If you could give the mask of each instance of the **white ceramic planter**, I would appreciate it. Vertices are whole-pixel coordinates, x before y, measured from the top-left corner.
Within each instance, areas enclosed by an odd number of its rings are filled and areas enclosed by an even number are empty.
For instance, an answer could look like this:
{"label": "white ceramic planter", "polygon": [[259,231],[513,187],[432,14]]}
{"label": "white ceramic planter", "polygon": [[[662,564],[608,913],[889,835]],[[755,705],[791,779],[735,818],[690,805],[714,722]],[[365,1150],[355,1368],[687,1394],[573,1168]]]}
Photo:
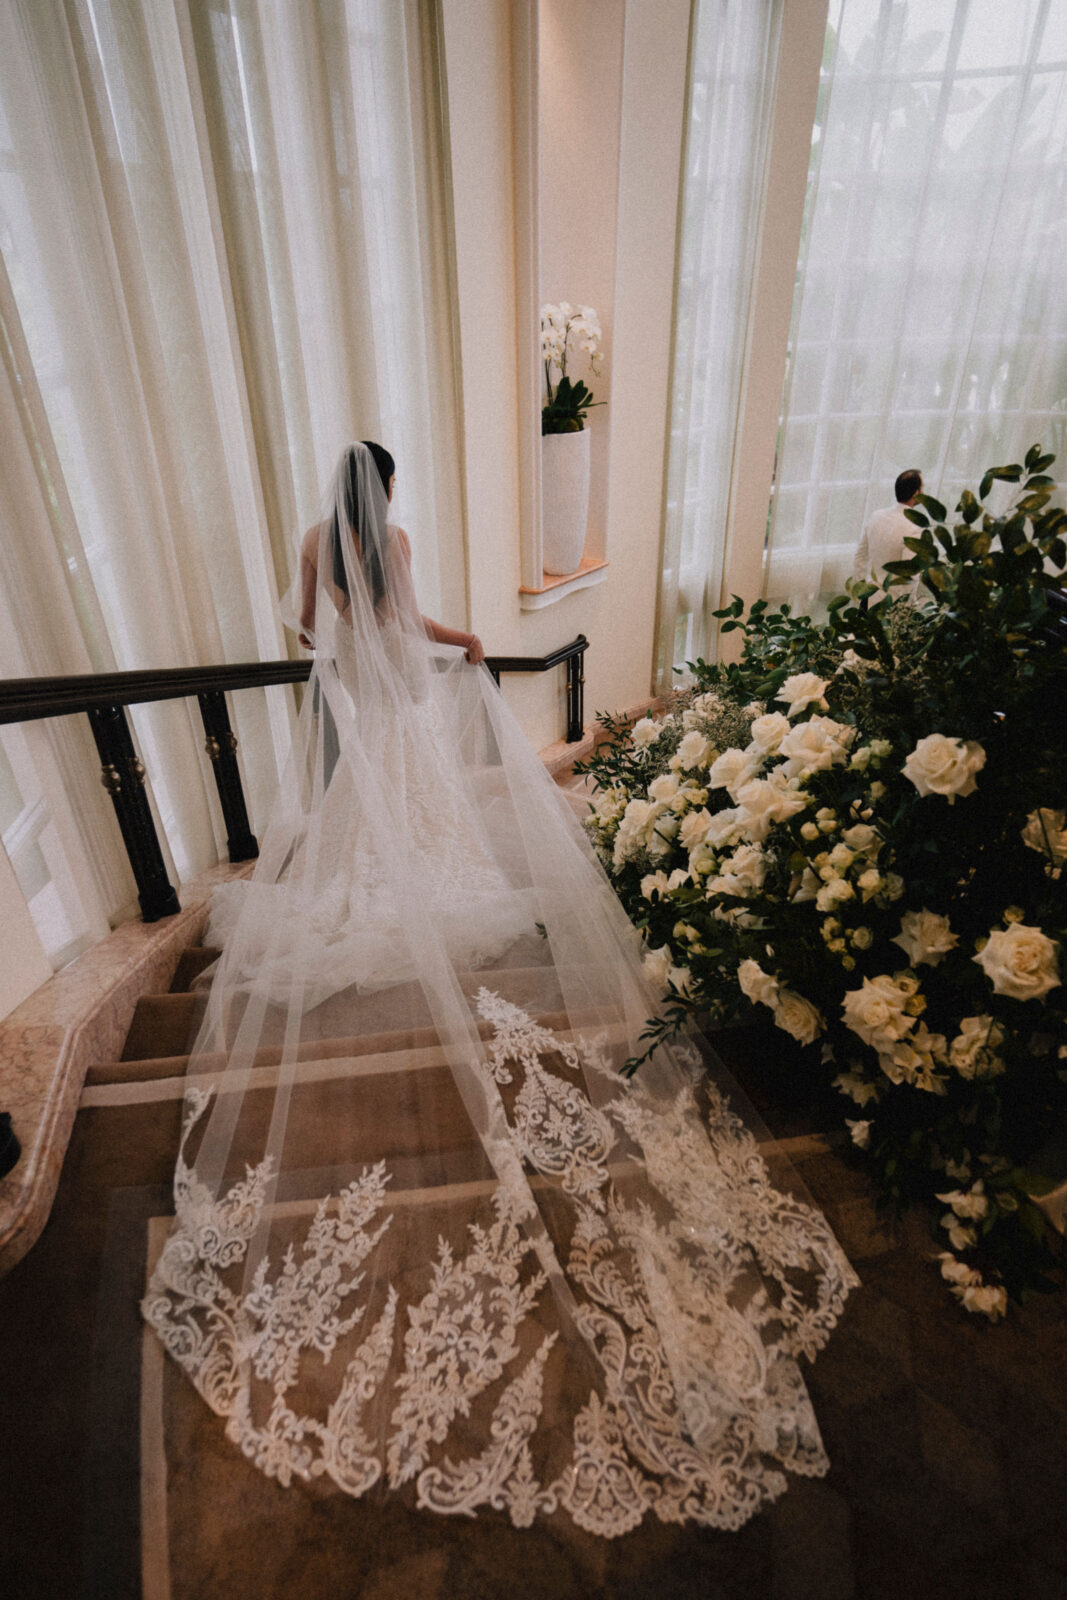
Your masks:
{"label": "white ceramic planter", "polygon": [[568,575],[577,571],[584,551],[589,494],[590,464],[589,431],[584,429],[575,433],[542,435],[542,559],[544,571],[551,575]]}

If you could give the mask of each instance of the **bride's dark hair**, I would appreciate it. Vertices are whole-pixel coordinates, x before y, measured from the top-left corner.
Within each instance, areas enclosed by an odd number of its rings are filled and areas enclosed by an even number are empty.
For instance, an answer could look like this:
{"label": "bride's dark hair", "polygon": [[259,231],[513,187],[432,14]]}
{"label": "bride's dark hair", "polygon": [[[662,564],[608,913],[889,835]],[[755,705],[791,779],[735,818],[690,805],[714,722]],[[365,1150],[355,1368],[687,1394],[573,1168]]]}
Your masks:
{"label": "bride's dark hair", "polygon": [[[359,524],[359,482],[355,446],[351,446],[346,453],[343,470],[343,509],[349,528],[355,532]],[[385,579],[381,551],[376,548],[361,551],[363,569],[374,607],[378,606],[385,593]],[[337,509],[335,509],[330,532],[330,541],[334,584],[350,599],[350,591],[345,566]],[[386,496],[395,471],[394,458],[383,446],[371,440],[362,441],[376,465]]]}

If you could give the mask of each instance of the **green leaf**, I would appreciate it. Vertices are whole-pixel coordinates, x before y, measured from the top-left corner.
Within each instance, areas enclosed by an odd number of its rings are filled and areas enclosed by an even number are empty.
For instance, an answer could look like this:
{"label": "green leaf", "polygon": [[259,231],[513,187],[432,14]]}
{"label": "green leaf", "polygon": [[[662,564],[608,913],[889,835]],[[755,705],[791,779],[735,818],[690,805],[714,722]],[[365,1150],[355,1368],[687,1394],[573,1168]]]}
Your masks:
{"label": "green leaf", "polygon": [[976,521],[981,512],[981,507],[979,502],[971,491],[964,489],[956,509],[968,526]]}
{"label": "green leaf", "polygon": [[946,508],[936,499],[925,494],[920,494],[918,498],[920,504],[926,507],[934,519],[938,522],[944,522],[947,515]]}

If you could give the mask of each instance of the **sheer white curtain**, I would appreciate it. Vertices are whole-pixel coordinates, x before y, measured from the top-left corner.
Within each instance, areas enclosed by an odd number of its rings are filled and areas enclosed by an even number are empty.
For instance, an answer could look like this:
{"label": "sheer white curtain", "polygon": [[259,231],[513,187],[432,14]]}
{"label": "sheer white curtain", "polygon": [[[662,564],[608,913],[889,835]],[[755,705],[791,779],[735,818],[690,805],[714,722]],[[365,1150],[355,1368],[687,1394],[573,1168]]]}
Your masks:
{"label": "sheer white curtain", "polygon": [[[13,0],[0,8],[0,229],[5,451],[21,463],[5,485],[3,577],[11,614],[0,648],[4,676],[276,658],[288,649],[274,606],[291,577],[296,540],[342,445],[353,437],[378,437],[398,458],[397,514],[412,534],[417,580],[427,608],[462,606],[462,519],[451,351],[440,111],[436,92],[435,6],[403,0],[70,0],[65,5]],[[136,710],[134,724],[177,876],[184,879],[216,859],[222,834],[196,709],[181,703]],[[20,779],[4,781],[4,815],[22,816],[36,804],[72,823],[71,844],[100,864],[84,887],[86,937],[130,903],[130,884],[106,807],[79,794],[85,730],[63,723],[47,734],[53,762],[19,760]],[[290,730],[290,696],[281,690],[238,694],[233,704],[254,825],[270,802]]]}
{"label": "sheer white curtain", "polygon": [[922,469],[928,489],[950,504],[988,465],[1017,458],[1037,438],[1059,455],[1056,471],[1067,476],[1067,298],[1063,295],[1067,213],[1067,4],[1051,0],[835,0],[800,263],[765,586],[769,598],[803,601],[841,588],[866,517],[893,501],[892,480],[905,467]]}
{"label": "sheer white curtain", "polygon": [[664,553],[657,632],[657,687],[662,690],[674,683],[673,666],[706,652],[714,635],[707,618],[718,601],[751,288],[757,244],[770,109],[777,63],[782,0],[752,0],[743,7],[726,0],[698,0],[693,14],[684,179],[675,314]]}

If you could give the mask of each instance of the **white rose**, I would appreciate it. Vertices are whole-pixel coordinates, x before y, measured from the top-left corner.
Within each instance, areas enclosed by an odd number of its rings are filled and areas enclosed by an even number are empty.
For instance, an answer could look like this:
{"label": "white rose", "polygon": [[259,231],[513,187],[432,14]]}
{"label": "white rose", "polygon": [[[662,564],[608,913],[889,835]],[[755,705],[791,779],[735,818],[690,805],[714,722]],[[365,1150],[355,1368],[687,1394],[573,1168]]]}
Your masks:
{"label": "white rose", "polygon": [[717,863],[716,857],[710,846],[705,842],[690,852],[689,863],[689,873],[695,879],[697,875],[706,876],[715,870]]}
{"label": "white rose", "polygon": [[923,963],[937,966],[958,943],[958,936],[951,932],[948,918],[925,909],[918,911],[908,911],[901,917],[901,933],[891,940],[904,950],[912,967]]}
{"label": "white rose", "polygon": [[668,892],[668,879],[665,872],[660,870],[652,874],[647,874],[641,879],[640,890],[642,897],[651,901],[654,896],[661,898]]}
{"label": "white rose", "polygon": [[651,832],[645,847],[649,856],[654,860],[661,860],[670,854],[673,847],[673,835],[677,828],[677,820],[672,817],[668,819],[657,820],[656,826]]}
{"label": "white rose", "polygon": [[659,775],[648,787],[648,794],[651,799],[658,802],[666,802],[671,800],[678,794],[679,784],[677,778],[671,773]]}
{"label": "white rose", "polygon": [[630,734],[631,742],[635,748],[640,750],[646,748],[659,738],[662,730],[661,725],[645,716],[635,723]]}
{"label": "white rose", "polygon": [[711,766],[707,781],[709,789],[725,788],[733,799],[737,799],[736,789],[751,778],[755,770],[753,762],[745,752],[736,748],[731,748],[722,753]]}
{"label": "white rose", "polygon": [[711,747],[702,733],[697,730],[690,730],[683,738],[678,747],[677,757],[682,768],[692,769],[706,763],[711,753]]}
{"label": "white rose", "polygon": [[984,949],[972,959],[982,967],[995,993],[1022,1000],[1040,999],[1061,982],[1058,964],[1058,945],[1047,937],[1040,928],[1014,922],[1006,929],[993,930]]}
{"label": "white rose", "polygon": [[690,991],[691,973],[689,967],[679,967],[671,965],[667,975],[668,985],[679,994],[689,998]]}
{"label": "white rose", "polygon": [[1004,1064],[996,1054],[996,1049],[1003,1041],[1003,1031],[991,1015],[982,1015],[960,1018],[960,1031],[949,1047],[949,1060],[963,1078],[972,1079],[997,1075],[1005,1070]]}
{"label": "white rose", "polygon": [[646,977],[658,988],[665,988],[673,965],[670,948],[666,945],[648,951],[643,958],[642,967]]}
{"label": "white rose", "polygon": [[722,863],[721,870],[722,877],[730,886],[724,892],[741,895],[746,894],[762,887],[767,871],[767,861],[758,845],[745,844],[738,847],[731,856]]}
{"label": "white rose", "polygon": [[843,831],[842,840],[854,851],[858,854],[876,854],[882,842],[878,834],[869,824],[860,823],[852,826]]}
{"label": "white rose", "polygon": [[920,796],[936,794],[946,797],[952,805],[957,795],[965,796],[973,792],[977,786],[975,774],[985,766],[986,754],[981,745],[974,741],[965,742],[939,734],[932,734],[920,740],[906,761],[902,771],[916,787]]}
{"label": "white rose", "polygon": [[1007,1293],[1003,1286],[979,1283],[966,1285],[959,1296],[965,1309],[970,1312],[984,1315],[994,1322],[1005,1315],[1007,1310]]}
{"label": "white rose", "polygon": [[834,765],[842,764],[847,756],[847,746],[854,734],[854,730],[827,717],[816,716],[803,723],[797,724],[780,743],[779,754],[789,759],[789,772],[800,772],[806,768],[812,771],[824,770]]}
{"label": "white rose", "polygon": [[975,1228],[970,1224],[963,1222],[951,1212],[947,1212],[941,1219],[941,1225],[948,1234],[950,1242],[954,1249],[964,1250],[974,1246],[977,1242],[977,1234]]}
{"label": "white rose", "polygon": [[982,1281],[979,1272],[959,1260],[948,1252],[940,1252],[940,1259],[942,1263],[940,1271],[943,1278],[951,1284],[962,1286]]}
{"label": "white rose", "polygon": [[883,888],[883,878],[876,868],[869,868],[861,874],[857,881],[857,885],[861,892],[861,898],[865,903]]}
{"label": "white rose", "polygon": [[820,710],[827,710],[827,705],[824,696],[829,680],[823,680],[813,673],[808,672],[794,675],[786,679],[777,695],[776,700],[787,705],[787,716],[791,719],[810,704],[816,702]]}
{"label": "white rose", "polygon": [[950,1205],[955,1215],[969,1221],[980,1220],[988,1214],[989,1202],[984,1193],[984,1180],[978,1180],[968,1192],[957,1190],[936,1194],[936,1198],[943,1203]]}
{"label": "white rose", "polygon": [[869,1148],[870,1138],[870,1131],[872,1124],[870,1120],[844,1118],[846,1125],[849,1129],[852,1142],[858,1147],[864,1149]]}
{"label": "white rose", "polygon": [[679,832],[679,838],[683,848],[691,852],[706,841],[713,818],[706,809],[689,813],[682,819]]}
{"label": "white rose", "polygon": [[659,823],[667,832],[671,823],[678,825],[673,817],[660,822],[664,808],[661,804],[635,798],[628,803],[620,823],[613,850],[613,862],[617,868],[645,848],[654,854],[662,856],[670,846],[657,836],[653,836],[653,830]]}
{"label": "white rose", "polygon": [[906,1014],[905,1007],[913,991],[884,974],[872,979],[864,978],[860,989],[846,992],[842,1001],[845,1024],[862,1039],[876,1048],[884,1044],[902,1039],[913,1027],[913,1019]]}
{"label": "white rose", "polygon": [[807,803],[805,798],[797,793],[783,790],[768,780],[752,780],[744,785],[737,794],[744,829],[752,840],[758,842],[764,839],[772,825],[782,821],[804,809]]}
{"label": "white rose", "polygon": [[751,725],[750,732],[752,742],[765,754],[772,754],[777,751],[783,739],[790,731],[789,719],[782,712],[771,712],[756,718]]}
{"label": "white rose", "polygon": [[691,705],[691,709],[705,717],[710,717],[723,708],[723,703],[717,694],[711,690],[695,697]]}
{"label": "white rose", "polygon": [[836,1076],[832,1085],[851,1098],[861,1107],[869,1101],[878,1101],[881,1091],[878,1085],[863,1078],[854,1071]]}
{"label": "white rose", "polygon": [[767,1006],[773,1009],[777,1003],[779,987],[776,979],[764,972],[754,959],[747,959],[738,966],[737,975],[740,988],[750,1001]]}
{"label": "white rose", "polygon": [[795,991],[784,989],[779,992],[774,1014],[774,1023],[803,1045],[811,1044],[824,1027],[824,1021],[816,1006]]}
{"label": "white rose", "polygon": [[816,908],[821,912],[829,912],[839,905],[847,902],[855,897],[854,887],[845,879],[836,876],[825,882],[816,895]]}
{"label": "white rose", "polygon": [[820,888],[819,880],[816,874],[810,867],[805,867],[802,874],[790,881],[789,896],[794,903],[803,903],[816,899]]}
{"label": "white rose", "polygon": [[712,815],[705,842],[715,847],[724,847],[733,845],[743,832],[743,813],[737,808],[728,808]]}
{"label": "white rose", "polygon": [[1062,810],[1041,808],[1031,813],[1020,835],[1027,846],[1046,855],[1053,864],[1059,865],[1067,861],[1067,814]]}
{"label": "white rose", "polygon": [[657,807],[651,802],[638,798],[634,798],[629,801],[623,814],[622,823],[629,831],[636,833],[644,831],[656,815]]}

